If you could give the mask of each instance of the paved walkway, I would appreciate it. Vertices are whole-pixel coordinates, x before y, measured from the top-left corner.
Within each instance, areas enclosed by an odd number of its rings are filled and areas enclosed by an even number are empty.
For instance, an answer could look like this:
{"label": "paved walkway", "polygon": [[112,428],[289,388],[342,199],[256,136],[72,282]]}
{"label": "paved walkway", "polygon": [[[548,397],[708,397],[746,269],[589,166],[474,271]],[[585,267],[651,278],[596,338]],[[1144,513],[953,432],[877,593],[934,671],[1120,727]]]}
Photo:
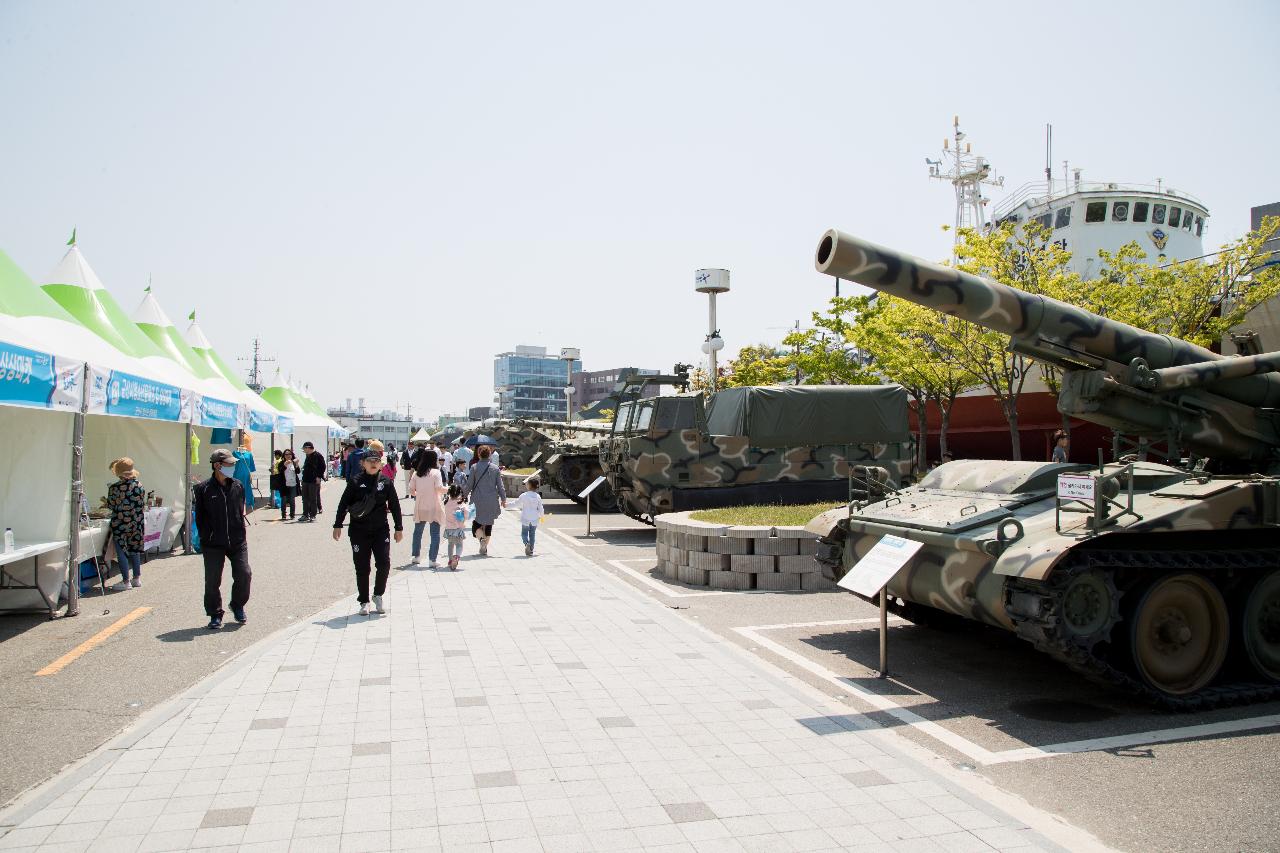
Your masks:
{"label": "paved walkway", "polygon": [[[1056,849],[1042,837],[906,757],[863,719],[786,682],[753,659],[551,541],[538,556],[467,557],[458,573],[411,569],[396,573],[389,590],[387,617],[359,618],[349,600],[265,641],[0,817],[0,849],[41,851],[286,850],[608,851],[1001,850]],[[508,516],[495,531],[495,554],[519,554],[518,527]]]}

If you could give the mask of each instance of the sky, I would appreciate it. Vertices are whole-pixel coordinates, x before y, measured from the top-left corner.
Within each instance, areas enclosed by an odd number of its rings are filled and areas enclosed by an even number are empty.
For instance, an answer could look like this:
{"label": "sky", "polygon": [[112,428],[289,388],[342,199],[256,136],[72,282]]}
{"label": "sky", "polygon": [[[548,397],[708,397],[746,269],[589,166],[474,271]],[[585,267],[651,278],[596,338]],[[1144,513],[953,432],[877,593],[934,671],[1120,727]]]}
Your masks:
{"label": "sky", "polygon": [[586,370],[696,362],[707,330],[706,298],[694,292],[694,272],[706,266],[730,269],[733,289],[718,300],[726,355],[747,344],[778,339],[832,296],[832,283],[813,269],[813,250],[830,226],[934,260],[948,255],[953,188],[926,177],[956,114],[971,143],[1007,178],[991,200],[1044,175],[1044,124],[1053,123],[1055,170],[1064,158],[1088,180],[1163,182],[1208,204],[1207,249],[1244,234],[1251,206],[1280,200],[1277,168],[1280,3],[1011,3],[717,2],[583,3],[87,2],[0,0],[0,248],[40,282],[57,263],[73,226],[85,257],[128,312],[147,284],[182,329],[191,310],[227,362],[250,354],[253,338],[325,406],[354,399],[427,417],[492,403],[493,356],[522,344],[580,348]]}

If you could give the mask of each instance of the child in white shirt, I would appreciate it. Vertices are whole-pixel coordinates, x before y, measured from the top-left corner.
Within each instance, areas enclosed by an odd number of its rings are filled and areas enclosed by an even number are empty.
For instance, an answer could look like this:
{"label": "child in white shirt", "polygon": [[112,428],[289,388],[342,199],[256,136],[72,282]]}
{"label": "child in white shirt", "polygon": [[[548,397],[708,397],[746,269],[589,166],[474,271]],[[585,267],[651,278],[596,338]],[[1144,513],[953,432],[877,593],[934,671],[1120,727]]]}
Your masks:
{"label": "child in white shirt", "polygon": [[535,540],[537,527],[544,512],[542,499],[537,490],[541,484],[537,477],[532,477],[526,481],[527,490],[521,494],[517,501],[520,511],[521,531],[521,537],[524,544],[526,556],[532,556],[534,552]]}

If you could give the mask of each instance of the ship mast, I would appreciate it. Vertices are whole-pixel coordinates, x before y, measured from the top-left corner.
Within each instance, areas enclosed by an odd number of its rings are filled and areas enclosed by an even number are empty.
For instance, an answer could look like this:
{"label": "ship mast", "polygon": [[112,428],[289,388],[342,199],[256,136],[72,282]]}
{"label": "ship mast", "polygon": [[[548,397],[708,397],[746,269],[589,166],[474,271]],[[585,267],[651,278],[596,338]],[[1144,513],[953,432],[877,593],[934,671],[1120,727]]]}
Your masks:
{"label": "ship mast", "polygon": [[954,134],[952,139],[945,139],[941,160],[932,160],[926,157],[930,178],[952,182],[956,198],[955,229],[954,238],[957,245],[960,240],[960,228],[984,229],[987,224],[985,206],[989,200],[982,196],[982,186],[1003,187],[1004,177],[997,177],[990,163],[983,157],[972,153],[971,144],[965,141],[965,135],[960,129],[959,120],[957,115],[953,120]]}
{"label": "ship mast", "polygon": [[261,364],[277,361],[272,357],[261,356],[261,342],[259,337],[254,337],[253,342],[253,354],[251,358],[240,357],[238,361],[248,361],[251,365],[246,385],[255,392],[261,394],[265,387],[261,380]]}

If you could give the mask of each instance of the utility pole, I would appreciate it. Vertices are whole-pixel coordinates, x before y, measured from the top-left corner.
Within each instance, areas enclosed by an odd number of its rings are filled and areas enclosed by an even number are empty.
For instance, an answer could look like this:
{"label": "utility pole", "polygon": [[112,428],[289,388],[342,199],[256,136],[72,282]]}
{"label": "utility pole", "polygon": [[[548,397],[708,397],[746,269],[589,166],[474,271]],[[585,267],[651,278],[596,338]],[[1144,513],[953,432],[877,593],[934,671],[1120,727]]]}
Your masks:
{"label": "utility pole", "polygon": [[261,355],[261,342],[260,337],[253,338],[253,353],[251,358],[241,357],[237,360],[251,363],[247,384],[249,388],[260,394],[266,386],[261,382],[261,365],[277,361],[274,357],[265,357]]}

